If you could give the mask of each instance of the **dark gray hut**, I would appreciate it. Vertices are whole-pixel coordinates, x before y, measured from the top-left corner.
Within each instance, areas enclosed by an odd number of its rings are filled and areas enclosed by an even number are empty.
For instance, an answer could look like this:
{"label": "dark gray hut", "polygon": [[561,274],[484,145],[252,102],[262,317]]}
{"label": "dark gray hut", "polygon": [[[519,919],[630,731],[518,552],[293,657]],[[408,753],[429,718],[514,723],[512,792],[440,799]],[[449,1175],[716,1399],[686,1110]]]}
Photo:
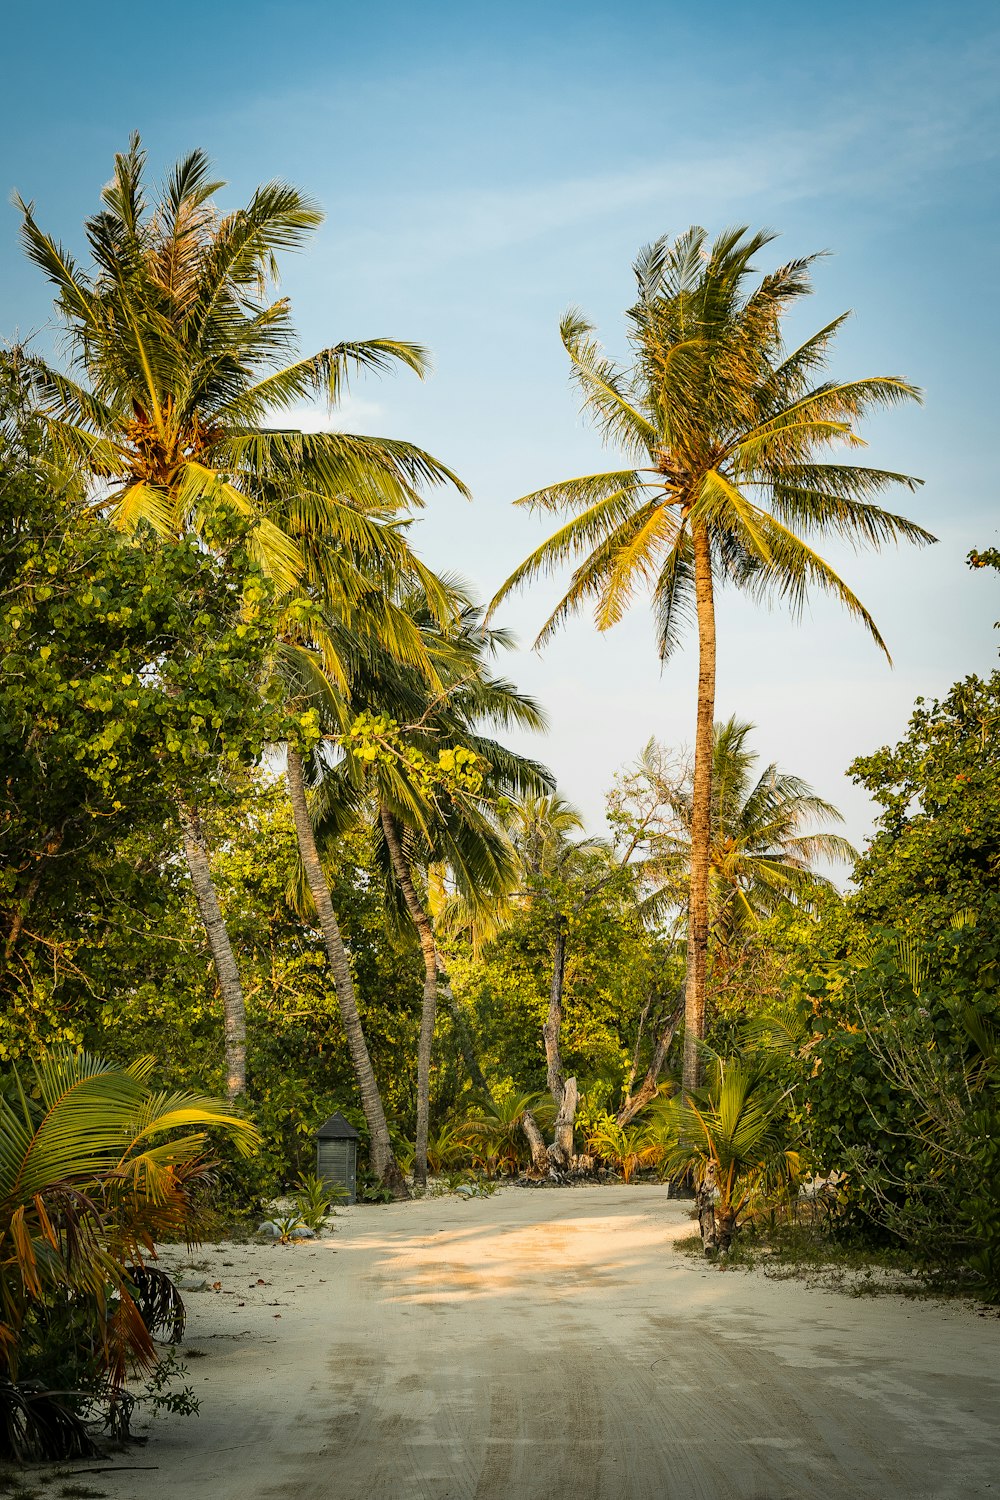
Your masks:
{"label": "dark gray hut", "polygon": [[337,1186],[346,1189],[349,1203],[356,1202],[357,1172],[357,1146],[359,1134],[337,1111],[321,1127],[317,1133],[317,1176],[331,1188]]}

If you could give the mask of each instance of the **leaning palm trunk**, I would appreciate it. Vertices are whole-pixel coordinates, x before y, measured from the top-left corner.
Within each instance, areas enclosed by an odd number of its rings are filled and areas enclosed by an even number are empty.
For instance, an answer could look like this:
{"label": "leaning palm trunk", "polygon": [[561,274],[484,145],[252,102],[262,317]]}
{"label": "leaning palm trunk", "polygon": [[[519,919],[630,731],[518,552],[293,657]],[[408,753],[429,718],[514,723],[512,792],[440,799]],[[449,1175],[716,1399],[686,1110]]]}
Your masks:
{"label": "leaning palm trunk", "polygon": [[212,878],[207,841],[197,810],[181,802],[179,810],[183,833],[184,851],[198,908],[205,930],[217,975],[224,1014],[224,1041],[227,1097],[231,1101],[246,1091],[246,1036],[245,1003],[238,969]]}
{"label": "leaning palm trunk", "polygon": [[692,526],[699,649],[698,697],[692,799],[692,811],[683,1070],[683,1093],[688,1100],[701,1081],[701,1058],[699,1043],[704,1039],[709,921],[709,880],[711,849],[711,803],[716,664],[716,636],[710,542],[704,526]]}
{"label": "leaning palm trunk", "polygon": [[[566,954],[566,934],[564,926],[560,923],[554,947],[549,1011],[543,1029],[547,1069],[547,1084],[557,1111],[553,1143],[547,1150],[548,1165],[565,1171],[570,1167],[574,1153],[574,1124],[578,1098],[576,1077],[566,1079],[563,1072],[560,1041]],[[531,1141],[533,1160],[537,1169],[535,1142]]]}
{"label": "leaning palm trunk", "polygon": [[419,939],[425,970],[417,1064],[417,1104],[414,1181],[426,1187],[429,1114],[430,1073],[436,1015],[438,980],[438,955],[431,921],[414,888],[410,868],[404,852],[398,827],[388,809],[384,805],[380,810],[381,822],[394,873]]}
{"label": "leaning palm trunk", "polygon": [[370,1158],[373,1171],[400,1198],[408,1196],[406,1185],[393,1152],[384,1111],[361,1022],[347,953],[333,908],[328,885],[319,856],[306,801],[301,755],[289,745],[287,752],[286,774],[299,848],[307,881],[320,925],[363,1107],[370,1134]]}

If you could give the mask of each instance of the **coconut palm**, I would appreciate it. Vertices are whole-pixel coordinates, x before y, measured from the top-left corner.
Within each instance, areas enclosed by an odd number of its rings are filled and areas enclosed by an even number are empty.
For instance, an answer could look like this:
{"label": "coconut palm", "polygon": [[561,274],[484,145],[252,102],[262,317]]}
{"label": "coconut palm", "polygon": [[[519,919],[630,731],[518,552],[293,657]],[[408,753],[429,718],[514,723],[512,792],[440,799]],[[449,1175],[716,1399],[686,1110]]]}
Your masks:
{"label": "coconut palm", "polygon": [[915,387],[896,375],[843,382],[818,379],[843,318],[839,316],[789,354],[782,340],[782,317],[810,288],[810,258],[791,262],[755,281],[752,260],[773,236],[735,227],[709,244],[705,231],[695,226],[674,242],[664,237],[642,251],[635,265],[639,296],[627,316],[633,363],[622,369],[604,356],[590,323],[575,309],[564,315],[560,330],[585,407],[607,442],[625,455],[622,468],[551,484],[517,502],[550,513],[576,513],[522,563],[501,588],[493,604],[533,577],[576,563],[568,588],[539,633],[540,645],[576,610],[590,602],[602,631],[621,619],[639,588],[651,587],[658,652],[666,660],[678,646],[690,616],[696,617],[699,647],[688,934],[684,1075],[686,1090],[695,1087],[700,1071],[698,1043],[704,1031],[711,833],[711,769],[716,667],[715,590],[726,581],[763,600],[780,599],[799,612],[811,587],[831,592],[886,650],[870,612],[810,543],[814,537],[834,537],[877,548],[891,541],[933,541],[926,530],[874,503],[883,491],[899,483],[913,490],[917,482],[907,475],[823,458],[830,447],[862,445],[855,426],[867,411],[917,398]]}
{"label": "coconut palm", "polygon": [[506,633],[483,630],[479,611],[455,582],[447,584],[458,609],[454,623],[443,629],[430,602],[422,595],[405,599],[406,612],[420,630],[431,674],[391,653],[369,650],[353,673],[341,710],[348,716],[380,716],[396,727],[400,752],[370,759],[349,736],[341,741],[336,764],[322,782],[316,812],[328,834],[360,818],[374,823],[376,853],[420,942],[425,971],[417,1072],[417,1119],[414,1173],[417,1182],[426,1182],[430,1076],[441,961],[424,889],[430,864],[444,863],[453,887],[470,907],[501,898],[516,880],[515,860],[494,811],[500,799],[550,786],[550,776],[540,765],[512,752],[484,732],[487,727],[543,728],[545,720],[537,704],[489,669],[489,657],[512,644]]}
{"label": "coconut palm", "polygon": [[637,1126],[623,1126],[609,1116],[593,1128],[588,1137],[587,1146],[589,1151],[621,1173],[623,1181],[628,1185],[637,1171],[658,1166],[663,1158],[666,1149],[658,1133],[647,1125]]}
{"label": "coconut palm", "polygon": [[[409,639],[404,622],[383,607],[382,579],[401,571],[420,578],[431,599],[443,603],[434,579],[414,556],[395,518],[422,503],[422,486],[448,481],[462,488],[447,468],[411,443],[338,432],[304,433],[281,423],[288,406],[318,397],[335,406],[354,371],[383,372],[401,363],[423,376],[427,354],[416,344],[386,338],[340,343],[299,358],[288,299],[271,297],[278,252],[298,249],[323,218],[316,204],[290,185],[275,181],[257,189],[247,206],[223,215],[215,205],[221,188],[203,151],[193,152],[174,167],[157,196],[148,195],[141,141],[134,135],[128,152],[116,156],[114,176],[103,192],[103,209],[85,222],[92,265],[86,268],[37,224],[32,207],[19,199],[25,251],[53,283],[72,358],[67,372],[23,351],[19,352],[52,442],[81,465],[91,481],[95,505],[126,533],[145,526],[166,541],[193,531],[209,546],[224,546],[234,527],[286,603],[282,634],[295,635],[321,589],[389,628],[391,639]],[[245,1088],[245,1010],[238,969],[212,881],[209,849],[197,807],[180,807],[184,846],[194,892],[215,963],[225,1015],[228,1090],[231,1098]]]}
{"label": "coconut palm", "polygon": [[668,1159],[670,1175],[677,1180],[693,1177],[698,1191],[699,1214],[705,1251],[726,1253],[743,1217],[777,1199],[786,1199],[800,1180],[800,1156],[789,1143],[788,1094],[784,1055],[764,1049],[731,1058],[709,1057],[706,1086],[683,1098],[676,1097],[667,1104],[660,1121],[665,1138],[674,1141]]}
{"label": "coconut palm", "polygon": [[[819,797],[805,781],[771,763],[757,774],[757,756],[747,743],[756,726],[733,717],[714,726],[713,740],[709,907],[712,941],[726,949],[740,933],[758,925],[785,902],[811,909],[821,891],[834,889],[833,882],[812,867],[816,859],[852,863],[858,853],[844,837],[810,826],[843,821],[837,809]],[[642,863],[642,877],[652,888],[652,901],[685,902],[692,860],[693,797],[690,770],[680,782],[663,776],[659,748],[650,740],[640,757],[636,774],[656,791],[667,819],[667,827],[651,836],[649,856]]]}

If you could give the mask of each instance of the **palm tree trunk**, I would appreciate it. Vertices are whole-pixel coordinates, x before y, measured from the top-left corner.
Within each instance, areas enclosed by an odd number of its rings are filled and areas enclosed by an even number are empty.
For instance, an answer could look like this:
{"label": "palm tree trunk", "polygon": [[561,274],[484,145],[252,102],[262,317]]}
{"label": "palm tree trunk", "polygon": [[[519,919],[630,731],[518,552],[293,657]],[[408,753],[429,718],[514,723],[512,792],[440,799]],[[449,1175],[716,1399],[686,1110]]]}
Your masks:
{"label": "palm tree trunk", "polygon": [[414,1182],[427,1186],[427,1152],[429,1128],[429,1103],[430,1075],[437,1004],[438,960],[436,944],[431,921],[414,888],[410,868],[405,856],[398,827],[388,809],[384,805],[379,809],[382,826],[394,872],[403,895],[406,906],[419,938],[425,970],[417,1064],[417,1110],[414,1167]]}
{"label": "palm tree trunk", "polygon": [[574,1122],[578,1099],[576,1078],[565,1079],[562,1066],[560,1041],[566,954],[566,934],[564,918],[560,917],[554,948],[549,1010],[543,1029],[547,1067],[547,1084],[557,1109],[553,1144],[547,1149],[551,1164],[562,1170],[569,1170],[573,1155]]}
{"label": "palm tree trunk", "polygon": [[703,525],[697,524],[692,527],[699,648],[698,692],[692,803],[690,893],[688,920],[683,1086],[685,1098],[700,1085],[702,1068],[698,1044],[704,1038],[709,916],[709,873],[710,869],[713,736],[715,706],[716,640],[712,569],[709,537]]}
{"label": "palm tree trunk", "polygon": [[406,1185],[393,1152],[384,1111],[361,1022],[347,953],[333,908],[328,885],[319,856],[306,801],[301,755],[289,746],[286,759],[286,775],[301,858],[323,936],[326,950],[370,1136],[370,1164],[375,1173],[400,1199],[408,1196]]}
{"label": "palm tree trunk", "polygon": [[207,841],[197,810],[181,802],[179,808],[185,855],[197,905],[205,930],[217,975],[224,1014],[224,1047],[227,1097],[232,1101],[246,1090],[246,1034],[245,1003],[238,969],[223,916],[220,909],[212,877]]}

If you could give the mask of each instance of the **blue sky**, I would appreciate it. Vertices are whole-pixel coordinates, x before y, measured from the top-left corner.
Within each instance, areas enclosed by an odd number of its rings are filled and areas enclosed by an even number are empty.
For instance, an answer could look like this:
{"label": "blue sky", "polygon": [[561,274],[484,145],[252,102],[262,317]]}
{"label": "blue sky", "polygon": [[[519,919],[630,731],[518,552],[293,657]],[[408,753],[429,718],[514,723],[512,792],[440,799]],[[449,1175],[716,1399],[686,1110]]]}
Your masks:
{"label": "blue sky", "polygon": [[[854,308],[833,365],[837,374],[903,373],[926,390],[926,404],[870,424],[871,461],[922,476],[925,488],[899,504],[941,538],[935,548],[866,558],[829,549],[876,617],[895,656],[891,672],[858,628],[823,600],[798,625],[727,596],[720,601],[720,710],[756,721],[759,746],[843,808],[855,840],[869,828],[868,799],[843,776],[851,757],[901,735],[914,697],[941,693],[957,677],[995,664],[1000,603],[993,576],[964,568],[968,549],[997,543],[995,432],[1000,13],[988,4],[715,5],[708,16],[685,4],[504,4],[188,4],[103,4],[87,13],[58,3],[8,19],[0,184],[35,200],[40,221],[72,245],[131,129],[140,129],[156,171],[196,144],[213,154],[233,204],[270,176],[287,177],[318,197],[329,217],[307,254],[286,261],[282,287],[293,297],[305,350],[342,338],[393,333],[431,346],[436,373],[424,386],[407,376],[356,388],[340,425],[412,438],[450,463],[474,490],[473,505],[440,494],[419,524],[418,543],[431,565],[461,571],[487,596],[542,535],[541,524],[509,504],[524,491],[607,463],[570,390],[556,325],[563,309],[577,303],[595,320],[610,351],[622,355],[622,312],[631,299],[630,263],[643,242],[700,221],[713,231],[737,221],[781,231],[775,257],[829,249],[792,336]],[[606,637],[581,618],[539,657],[526,650],[508,669],[547,706],[552,728],[539,752],[594,822],[610,777],[652,734],[676,746],[692,739],[695,653],[693,646],[661,672],[643,606]],[[14,210],[0,209],[1,332],[50,338],[48,289],[18,251]],[[502,616],[528,646],[555,596],[554,581],[514,600]]]}

